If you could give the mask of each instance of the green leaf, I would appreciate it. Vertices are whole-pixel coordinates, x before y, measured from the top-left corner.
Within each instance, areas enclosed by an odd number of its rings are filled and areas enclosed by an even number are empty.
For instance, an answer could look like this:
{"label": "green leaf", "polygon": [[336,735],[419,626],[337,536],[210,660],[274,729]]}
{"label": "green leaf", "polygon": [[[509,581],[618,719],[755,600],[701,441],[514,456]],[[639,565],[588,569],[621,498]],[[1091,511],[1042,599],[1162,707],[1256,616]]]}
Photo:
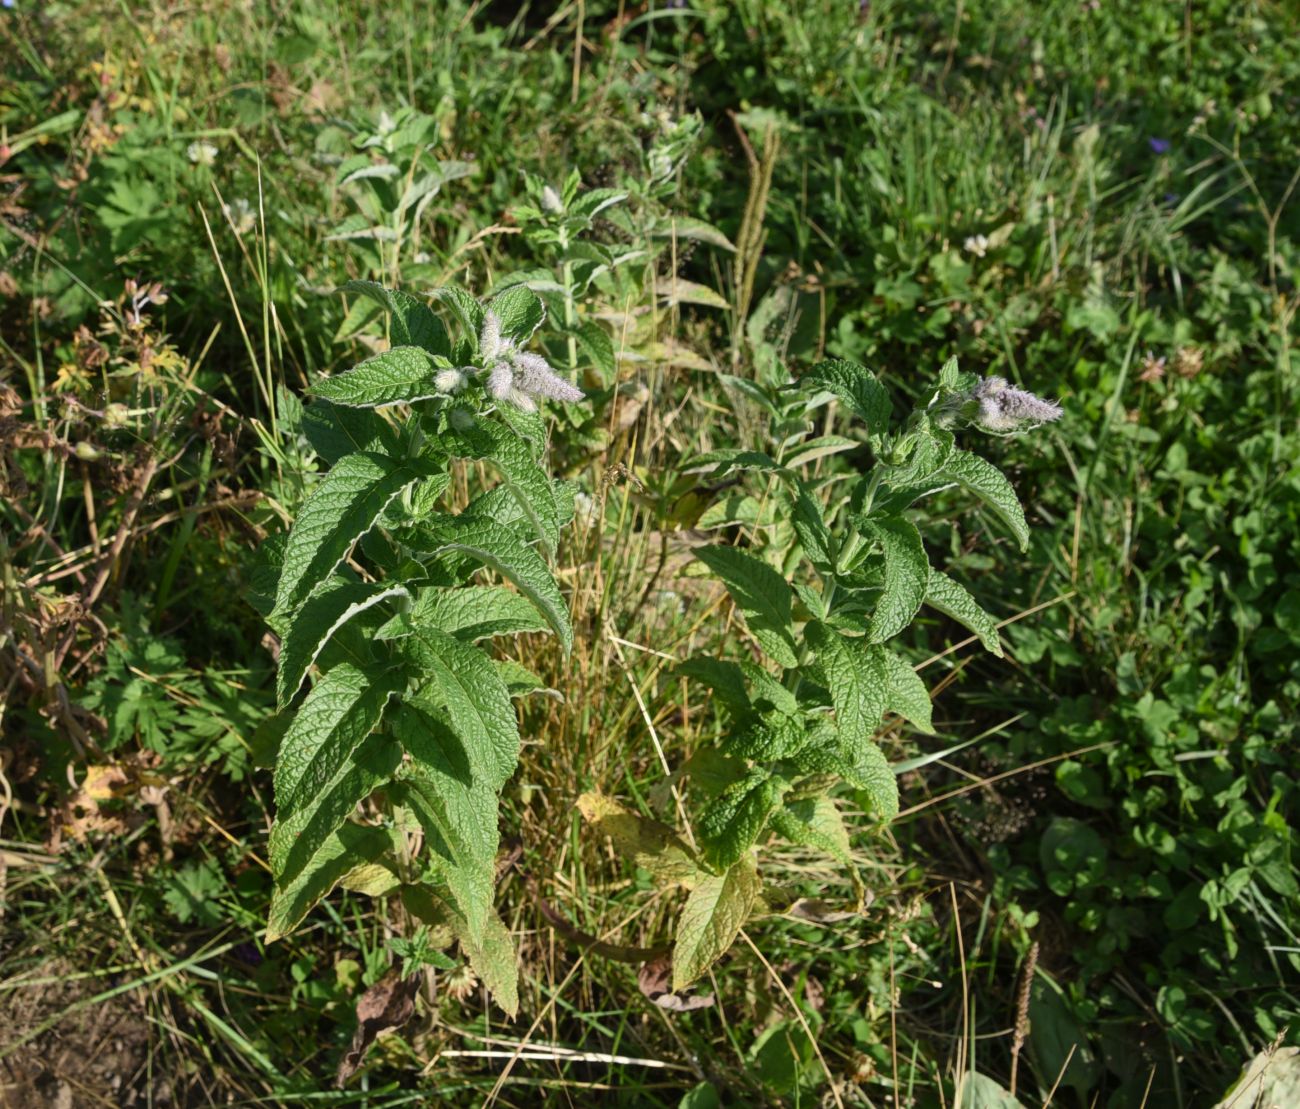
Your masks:
{"label": "green leaf", "polygon": [[825,672],[839,729],[846,736],[870,738],[879,727],[887,706],[889,683],[889,673],[883,660],[884,651],[859,639],[850,639],[824,623],[810,622],[807,626],[806,634]]}
{"label": "green leaf", "polygon": [[390,313],[392,321],[391,328],[394,345],[416,345],[429,353],[446,357],[450,355],[450,343],[444,327],[426,304],[408,293],[398,290],[390,290],[375,282],[366,280],[354,280],[347,283],[337,291],[362,294],[378,303]]}
{"label": "green leaf", "polygon": [[885,562],[883,591],[875,606],[868,633],[869,643],[882,643],[896,635],[910,624],[924,600],[929,576],[929,563],[919,531],[913,524],[897,516],[860,521],[864,532],[879,543],[883,549]]}
{"label": "green leaf", "polygon": [[490,753],[477,746],[473,736],[463,735],[442,706],[422,699],[403,702],[390,717],[393,735],[407,754],[394,794],[395,800],[410,807],[425,831],[426,846],[458,909],[465,915],[467,937],[482,940],[492,908],[496,851],[499,842],[495,776]]}
{"label": "green leaf", "polygon": [[864,422],[870,435],[877,436],[887,431],[892,407],[888,393],[876,378],[862,365],[846,360],[833,360],[819,362],[798,382],[802,386],[811,386],[832,393],[851,408]]}
{"label": "green leaf", "polygon": [[957,582],[939,570],[931,568],[925,599],[925,603],[952,618],[976,634],[984,648],[998,657],[1003,657],[996,624],[992,617],[979,606],[969,592]]}
{"label": "green leaf", "polygon": [[715,477],[724,476],[733,470],[774,473],[785,476],[791,476],[789,470],[767,454],[759,451],[729,448],[712,451],[692,458],[683,469],[684,473],[709,472]]}
{"label": "green leaf", "polygon": [[816,569],[823,573],[831,572],[835,559],[836,545],[819,506],[808,493],[806,486],[800,482],[793,500],[791,515],[791,522],[807,557]]}
{"label": "green leaf", "polygon": [[411,615],[415,620],[429,624],[467,643],[497,636],[548,630],[548,625],[531,601],[521,594],[500,586],[471,586],[457,589],[434,588],[423,591]]}
{"label": "green leaf", "polygon": [[730,786],[710,802],[700,815],[697,826],[705,858],[716,870],[723,871],[733,866],[753,845],[766,827],[769,816],[780,806],[784,795],[791,787],[791,783],[762,769],[756,769],[740,781]]}
{"label": "green leaf", "polygon": [[[329,776],[318,782],[311,780],[316,789],[308,793],[306,783],[294,803],[280,806],[269,840],[270,861],[277,885],[287,889],[302,875],[323,865],[322,857],[328,858],[332,836],[343,826],[358,804],[391,779],[400,762],[400,750],[385,736],[372,732],[344,754],[342,743],[326,745],[331,758],[318,758],[312,769],[329,772]],[[291,736],[286,736],[286,747]]]}
{"label": "green leaf", "polygon": [[482,422],[462,432],[450,432],[445,436],[444,445],[453,450],[457,448],[465,452],[464,456],[483,460],[490,464],[503,478],[503,486],[515,500],[524,516],[529,520],[548,557],[554,557],[559,542],[560,514],[552,481],[534,461],[529,449],[519,438],[494,423]]}
{"label": "green leaf", "polygon": [[881,656],[888,674],[887,710],[905,718],[925,734],[935,734],[932,719],[932,705],[927,688],[910,663],[895,653],[885,650]]}
{"label": "green leaf", "polygon": [[784,578],[765,562],[734,547],[707,546],[694,549],[695,557],[706,564],[725,584],[751,631],[765,652],[781,666],[791,668],[797,664],[792,623],[792,590]]}
{"label": "green leaf", "polygon": [[502,336],[513,340],[521,345],[529,339],[545,319],[545,308],[541,300],[525,285],[519,284],[508,288],[496,296],[488,303],[487,308],[495,314],[500,322]]}
{"label": "green leaf", "polygon": [[276,600],[276,612],[284,615],[297,608],[342,562],[357,540],[370,529],[386,507],[405,487],[422,477],[431,477],[438,472],[433,463],[422,458],[397,461],[380,454],[366,452],[345,456],[327,473],[301,509],[287,540]]}
{"label": "green leaf", "polygon": [[397,642],[398,650],[412,659],[429,679],[419,693],[425,705],[442,707],[453,731],[481,763],[478,776],[483,777],[493,790],[499,789],[515,770],[520,744],[516,714],[507,688],[488,655],[478,648],[463,642],[430,625],[414,621],[414,634]]}
{"label": "green leaf", "polygon": [[762,887],[752,855],[745,855],[723,875],[704,877],[690,893],[679,919],[673,953],[673,990],[679,993],[702,976],[732,945],[752,910]]}
{"label": "green leaf", "polygon": [[598,793],[588,792],[578,798],[577,807],[583,818],[599,833],[609,836],[617,853],[635,866],[645,869],[661,881],[691,886],[705,877],[688,846],[672,829],[658,821],[637,814],[616,801]]}
{"label": "green leaf", "polygon": [[512,700],[534,694],[548,696],[563,703],[564,697],[558,690],[547,687],[540,677],[518,662],[507,659],[494,659],[493,663]]}
{"label": "green leaf", "polygon": [[452,924],[471,968],[487,988],[498,1005],[513,1019],[518,1013],[518,958],[510,933],[496,911],[491,909],[479,934],[474,936],[468,929],[461,931],[457,914],[452,916]]}
{"label": "green leaf", "polygon": [[1003,520],[1017,540],[1022,551],[1027,550],[1029,542],[1029,531],[1022,507],[1010,482],[996,467],[981,457],[965,451],[955,450],[950,456],[943,470],[944,475],[954,480],[981,499]]}
{"label": "green leaf", "polygon": [[489,520],[461,519],[432,553],[455,552],[466,554],[500,573],[518,587],[534,604],[560,639],[566,655],[572,647],[572,628],[567,606],[546,564],[537,553],[508,528]]}
{"label": "green leaf", "polygon": [[723,740],[719,747],[728,755],[748,759],[762,763],[771,763],[797,754],[809,741],[809,734],[803,718],[770,711],[760,719],[749,721]]}
{"label": "green leaf", "polygon": [[777,832],[796,845],[812,847],[825,852],[850,867],[854,867],[849,836],[841,815],[832,798],[824,797],[806,798],[791,802],[771,816],[771,824]]}
{"label": "green leaf", "polygon": [[312,388],[313,395],[337,405],[361,408],[378,408],[430,398],[438,394],[434,384],[435,369],[430,354],[415,346],[397,346],[365,360],[346,372],[321,379]]}
{"label": "green leaf", "polygon": [[269,909],[266,942],[270,943],[290,933],[310,910],[333,890],[336,885],[359,865],[376,862],[394,846],[390,830],[380,827],[346,823],[329,835],[313,855],[310,866],[300,869],[294,876],[274,886]]}
{"label": "green leaf", "polygon": [[883,752],[873,741],[856,734],[845,735],[841,732],[837,756],[833,769],[851,786],[867,793],[875,811],[883,821],[888,822],[898,815],[900,806],[897,779]]}
{"label": "green leaf", "polygon": [[743,671],[738,663],[701,656],[682,662],[675,670],[678,675],[698,681],[714,692],[719,699],[733,715],[740,715],[750,710],[751,705]]}
{"label": "green leaf", "polygon": [[613,342],[604,327],[594,321],[586,321],[574,333],[577,343],[606,382],[612,382],[617,372],[616,357]]}
{"label": "green leaf", "polygon": [[277,676],[277,703],[282,707],[294,698],[312,664],[335,631],[358,613],[386,599],[409,595],[403,585],[387,586],[381,583],[368,583],[337,578],[327,580],[310,595],[289,623],[282,640]]}
{"label": "green leaf", "polygon": [[462,288],[452,285],[446,285],[430,291],[429,295],[445,304],[450,308],[472,340],[476,343],[482,326],[484,310],[477,300]]}
{"label": "green leaf", "polygon": [[397,454],[399,438],[397,431],[377,411],[337,406],[319,400],[303,408],[302,431],[315,453],[332,466],[348,454],[367,451],[390,455]]}

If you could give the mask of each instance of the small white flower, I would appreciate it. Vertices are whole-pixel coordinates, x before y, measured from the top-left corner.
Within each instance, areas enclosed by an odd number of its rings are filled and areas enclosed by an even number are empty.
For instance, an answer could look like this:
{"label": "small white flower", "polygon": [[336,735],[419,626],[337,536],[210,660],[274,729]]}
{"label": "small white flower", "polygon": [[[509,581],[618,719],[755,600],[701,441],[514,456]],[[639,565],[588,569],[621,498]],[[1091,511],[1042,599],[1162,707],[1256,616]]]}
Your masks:
{"label": "small white flower", "polygon": [[230,224],[240,236],[246,234],[256,226],[256,215],[247,199],[237,197],[233,202],[223,205],[223,212]]}
{"label": "small white flower", "polygon": [[214,165],[219,152],[217,147],[208,141],[196,141],[187,146],[187,156],[193,164],[209,167]]}
{"label": "small white flower", "polygon": [[1021,425],[1052,422],[1060,418],[1063,411],[1060,405],[1013,386],[1000,376],[991,376],[980,381],[971,391],[971,398],[979,405],[974,421],[985,430],[997,432],[1017,430]]}
{"label": "small white flower", "polygon": [[542,191],[541,206],[544,211],[552,213],[560,213],[563,209],[563,203],[558,193],[550,185],[546,185]]}
{"label": "small white flower", "polygon": [[485,313],[479,337],[479,361],[490,366],[485,383],[486,391],[494,398],[507,402],[525,411],[535,411],[537,396],[572,403],[582,400],[584,395],[580,389],[557,374],[543,356],[533,353],[519,351],[515,341],[501,334],[501,320],[490,310]]}
{"label": "small white flower", "polygon": [[435,376],[434,381],[435,387],[440,393],[451,394],[457,391],[466,384],[466,375],[462,369],[448,368],[440,371]]}
{"label": "small white flower", "polygon": [[989,244],[988,238],[982,234],[967,237],[963,243],[963,247],[966,252],[976,257],[983,258],[986,254]]}
{"label": "small white flower", "polygon": [[490,362],[507,353],[513,346],[508,339],[503,341],[500,330],[501,326],[499,319],[493,311],[487,310],[484,316],[479,339],[479,357],[485,363]]}

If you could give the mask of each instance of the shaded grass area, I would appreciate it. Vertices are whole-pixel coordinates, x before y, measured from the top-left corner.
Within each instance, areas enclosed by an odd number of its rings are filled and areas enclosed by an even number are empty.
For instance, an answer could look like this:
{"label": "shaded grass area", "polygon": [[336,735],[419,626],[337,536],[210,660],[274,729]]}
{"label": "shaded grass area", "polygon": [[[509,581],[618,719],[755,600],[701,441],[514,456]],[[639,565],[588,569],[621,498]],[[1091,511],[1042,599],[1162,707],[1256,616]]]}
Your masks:
{"label": "shaded grass area", "polygon": [[[58,1006],[128,1006],[119,1100],[206,1102],[320,1096],[352,1031],[354,997],[387,969],[400,914],[359,895],[333,899],[288,941],[260,945],[265,906],[272,657],[245,593],[255,541],[282,529],[317,467],[282,397],[367,351],[352,304],[327,292],[351,277],[378,277],[419,292],[454,280],[485,293],[508,266],[549,266],[509,214],[525,195],[520,171],[636,190],[636,221],[599,225],[601,240],[645,254],[581,306],[646,361],[622,360],[592,419],[560,421],[554,462],[589,498],[558,560],[580,634],[571,662],[525,638],[516,651],[566,697],[524,710],[525,754],[501,823],[525,848],[499,899],[525,958],[523,1017],[505,1026],[473,985],[429,972],[421,1019],[374,1049],[364,1081],[337,1100],[395,1105],[436,1092],[448,1102],[674,1104],[706,1080],[734,1103],[949,1104],[972,1071],[1010,1083],[1023,968],[1036,945],[1017,1091],[1031,1103],[1195,1105],[1212,1101],[1251,1054],[1296,1026],[1299,896],[1291,857],[1300,601],[1294,340],[1296,15],[1285,5],[1041,5],[778,5],[753,2],[685,7],[396,5],[381,15],[319,6],[203,5],[136,15],[81,5],[0,12],[13,55],[0,96],[8,157],[0,169],[4,466],[4,989],[66,976]],[[576,952],[538,912],[523,875],[581,930],[619,944],[654,945],[670,919],[665,897],[582,830],[573,800],[594,787],[664,814],[664,774],[717,732],[708,702],[672,676],[670,663],[720,639],[745,649],[721,594],[685,573],[684,545],[701,531],[738,536],[769,525],[680,464],[710,447],[762,445],[770,430],[743,383],[769,383],[825,354],[863,359],[909,400],[947,357],[1063,399],[1062,430],[1008,443],[1001,455],[1031,513],[1033,552],[1018,565],[987,528],[963,529],[940,502],[923,530],[1001,620],[1011,649],[1005,663],[960,650],[930,663],[941,738],[885,737],[896,761],[975,742],[902,776],[905,816],[882,837],[863,815],[854,846],[876,898],[863,920],[827,927],[766,919],[717,974],[714,1009],[670,1014],[639,996],[634,968]],[[381,150],[407,181],[439,162],[445,181],[417,218],[376,221],[400,196],[343,171],[356,150]],[[783,881],[832,900],[845,876],[790,850],[770,862]],[[0,1049],[54,1055],[46,1003]],[[658,220],[705,218],[742,250],[684,233],[657,234]],[[918,664],[960,638],[935,622],[915,635]],[[678,279],[709,287],[717,299],[665,296]]]}

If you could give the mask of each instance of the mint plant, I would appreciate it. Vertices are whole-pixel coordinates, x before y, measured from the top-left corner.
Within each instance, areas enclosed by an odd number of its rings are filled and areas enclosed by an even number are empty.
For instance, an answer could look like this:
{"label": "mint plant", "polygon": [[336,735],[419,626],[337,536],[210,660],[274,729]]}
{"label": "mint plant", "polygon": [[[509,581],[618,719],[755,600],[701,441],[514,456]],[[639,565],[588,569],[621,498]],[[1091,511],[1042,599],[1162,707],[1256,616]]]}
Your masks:
{"label": "mint plant", "polygon": [[[1024,514],[1010,483],[991,463],[957,445],[954,429],[964,424],[1000,434],[1059,417],[1061,408],[995,378],[981,380],[959,373],[954,359],[944,367],[934,398],[899,427],[891,426],[891,401],[882,384],[859,363],[825,360],[799,381],[792,394],[747,387],[770,417],[771,451],[724,449],[694,460],[716,477],[739,471],[762,485],[753,495],[738,493],[734,515],[770,541],[761,547],[705,545],[694,554],[726,587],[757,650],[758,659],[691,658],[679,673],[708,687],[726,722],[718,745],[696,752],[684,767],[700,805],[693,821],[695,848],[670,830],[589,796],[581,811],[647,868],[690,889],[677,928],[673,957],[674,989],[687,987],[727,950],[752,912],[781,907],[780,893],[763,894],[755,850],[770,835],[825,852],[847,868],[860,891],[848,833],[831,791],[843,784],[855,789],[882,823],[900,811],[896,771],[874,739],[891,713],[924,732],[933,732],[928,690],[904,656],[890,645],[928,605],[972,630],[987,650],[1002,655],[995,623],[961,584],[932,564],[910,510],[919,499],[954,486],[979,498],[1026,550],[1029,536]],[[812,414],[833,397],[860,423],[875,463],[864,472],[818,480],[808,473],[816,460],[864,445],[848,436],[810,436]]]}
{"label": "mint plant", "polygon": [[[457,322],[456,339],[424,301],[370,282],[352,282],[345,290],[369,297],[387,311],[392,346],[345,372],[318,381],[301,426],[330,467],[303,504],[288,533],[267,543],[255,598],[280,640],[277,686],[283,732],[274,771],[276,814],[268,845],[275,885],[267,938],[284,936],[339,883],[377,895],[399,894],[411,915],[441,936],[457,938],[475,971],[509,1013],[518,1006],[512,941],[493,908],[499,791],[515,770],[520,744],[513,699],[540,688],[542,682],[517,664],[495,659],[482,644],[498,636],[550,630],[568,652],[573,637],[567,606],[547,564],[573,511],[571,490],[548,476],[540,463],[545,438],[539,400],[577,401],[583,394],[527,347],[546,316],[542,301],[520,285],[483,304],[454,287],[435,294]],[[492,470],[500,480],[453,512],[455,467],[468,461]]]}

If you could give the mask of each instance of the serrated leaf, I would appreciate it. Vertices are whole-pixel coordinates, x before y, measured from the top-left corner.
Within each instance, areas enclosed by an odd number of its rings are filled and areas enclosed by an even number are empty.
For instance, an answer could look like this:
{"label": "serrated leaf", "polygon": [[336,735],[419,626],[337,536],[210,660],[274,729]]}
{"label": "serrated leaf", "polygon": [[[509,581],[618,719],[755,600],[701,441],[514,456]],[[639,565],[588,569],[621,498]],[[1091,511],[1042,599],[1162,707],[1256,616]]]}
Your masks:
{"label": "serrated leaf", "polygon": [[523,595],[501,586],[470,586],[456,589],[429,589],[422,593],[411,616],[468,643],[496,636],[548,630],[548,626],[531,601]]}
{"label": "serrated leaf", "polygon": [[484,310],[477,300],[462,288],[454,285],[446,285],[429,291],[430,296],[448,306],[453,312],[472,341],[476,343],[482,326]]}
{"label": "serrated leaf", "polygon": [[882,658],[884,652],[860,639],[851,639],[819,621],[807,624],[806,634],[825,673],[840,731],[846,735],[870,738],[879,727],[887,704],[889,676]]}
{"label": "serrated leaf", "polygon": [[626,199],[627,193],[611,188],[598,188],[589,191],[576,198],[568,207],[566,214],[591,219],[601,211]]}
{"label": "serrated leaf", "polygon": [[766,827],[769,816],[780,806],[784,794],[790,790],[789,781],[758,768],[745,778],[729,787],[709,803],[700,815],[696,828],[707,862],[717,870],[725,870],[733,866],[753,845]]}
{"label": "serrated leaf", "polygon": [[389,455],[397,454],[399,437],[396,429],[374,410],[360,409],[332,405],[322,399],[303,408],[302,431],[316,453],[331,466],[347,455],[359,452],[373,452]]}
{"label": "serrated leaf", "polygon": [[821,572],[829,572],[834,564],[836,545],[819,506],[808,493],[803,483],[798,482],[791,507],[791,523],[809,561]]}
{"label": "serrated leaf", "polygon": [[547,696],[561,702],[565,701],[563,695],[556,689],[547,687],[541,678],[520,663],[509,659],[498,659],[493,661],[499,675],[504,683],[511,698],[515,699],[534,694]]}
{"label": "serrated leaf", "polygon": [[572,627],[566,604],[546,564],[537,553],[508,528],[489,520],[465,519],[461,516],[457,525],[449,531],[432,553],[456,552],[465,554],[502,574],[533,602],[560,639],[566,655],[572,647]]}
{"label": "serrated leaf", "polygon": [[888,673],[887,710],[904,718],[925,734],[935,734],[932,719],[932,705],[928,690],[914,668],[905,659],[886,649],[881,655]]}
{"label": "serrated leaf", "polygon": [[694,556],[706,564],[725,585],[742,613],[751,632],[768,655],[783,667],[790,668],[797,664],[792,623],[792,605],[793,593],[787,581],[767,563],[734,547],[706,546],[693,549]]}
{"label": "serrated leaf", "polygon": [[874,741],[854,731],[846,736],[841,730],[837,758],[833,769],[850,785],[867,793],[878,816],[885,822],[892,820],[899,812],[899,792],[896,777],[884,754]]}
{"label": "serrated leaf", "polygon": [[688,987],[707,972],[730,947],[748,918],[761,890],[761,883],[752,855],[746,855],[722,876],[706,876],[699,881],[688,897],[678,922],[673,952],[673,989],[678,992]]}
{"label": "serrated leaf", "polygon": [[804,387],[811,386],[832,393],[852,409],[865,424],[869,434],[875,436],[887,432],[892,407],[888,393],[876,378],[863,365],[847,360],[832,359],[817,363],[798,383]]}
{"label": "serrated leaf", "polygon": [[304,504],[286,542],[283,567],[277,591],[276,612],[283,614],[293,610],[340,565],[358,539],[370,529],[388,505],[407,486],[422,477],[431,477],[438,472],[433,463],[424,459],[395,460],[377,453],[361,452],[343,457],[325,476]]}
{"label": "serrated leaf", "polygon": [[600,834],[609,836],[617,853],[635,866],[645,869],[662,882],[691,886],[706,876],[696,862],[692,851],[672,829],[658,821],[641,816],[614,800],[597,793],[587,792],[578,797],[577,807],[584,819]]}
{"label": "serrated leaf", "polygon": [[473,751],[478,776],[483,777],[493,790],[499,789],[514,771],[518,760],[519,742],[517,718],[506,687],[489,656],[481,650],[417,619],[413,618],[414,634],[396,642],[398,649],[417,664],[428,680],[421,690],[420,698],[427,706],[440,707],[459,741]]}
{"label": "serrated leaf", "polygon": [[979,606],[973,597],[964,587],[942,572],[932,567],[925,597],[925,603],[952,618],[976,634],[984,648],[998,657],[1004,657],[996,624],[992,617]]}
{"label": "serrated leaf", "polygon": [[982,457],[965,451],[954,450],[948,459],[942,472],[943,476],[949,477],[982,500],[1003,520],[1017,540],[1022,551],[1028,550],[1029,532],[1023,509],[1011,484],[998,469]]}
{"label": "serrated leaf", "polygon": [[404,585],[388,586],[381,583],[369,583],[338,578],[326,581],[311,594],[289,622],[282,640],[277,675],[277,700],[280,707],[288,703],[297,693],[310,667],[334,632],[358,613],[386,599],[408,595]]}
{"label": "serrated leaf", "polygon": [[339,292],[359,293],[371,299],[390,313],[394,346],[414,345],[432,354],[447,357],[450,353],[450,341],[442,324],[425,303],[410,294],[400,290],[390,290],[376,282],[365,280],[353,280],[340,287]]}
{"label": "serrated leaf", "polygon": [[498,1005],[513,1019],[518,1013],[518,959],[511,935],[494,908],[488,914],[480,934],[476,936],[466,930],[463,934],[459,931],[457,918],[452,916],[453,929],[457,930],[462,949],[473,971],[487,988]]}
{"label": "serrated leaf", "polygon": [[772,711],[759,719],[746,722],[722,741],[719,747],[728,755],[763,763],[769,763],[793,756],[809,742],[809,736],[803,718]]}
{"label": "serrated leaf", "polygon": [[929,563],[919,531],[912,523],[898,517],[882,517],[861,522],[864,532],[880,544],[884,553],[884,586],[872,615],[868,633],[869,643],[883,643],[908,627],[923,603],[929,578]]}
{"label": "serrated leaf", "polygon": [[701,656],[682,662],[675,670],[679,675],[699,681],[715,693],[733,715],[740,715],[750,710],[751,706],[743,672],[738,663]]}
{"label": "serrated leaf", "polygon": [[574,333],[578,344],[607,383],[612,381],[617,372],[617,364],[613,343],[607,331],[599,324],[593,321],[586,321]]}
{"label": "serrated leaf", "polygon": [[823,851],[850,867],[854,867],[849,836],[841,815],[832,798],[823,796],[790,802],[772,816],[771,823],[777,832],[796,845],[813,847]]}
{"label": "serrated leaf", "polygon": [[361,408],[379,408],[431,398],[437,394],[433,380],[435,372],[431,356],[421,348],[413,346],[398,346],[366,359],[350,370],[318,381],[312,388],[312,394],[333,404]]}
{"label": "serrated leaf", "polygon": [[410,807],[424,829],[427,848],[458,909],[465,916],[467,936],[481,940],[492,908],[496,851],[498,844],[496,774],[491,753],[478,747],[472,736],[463,735],[443,706],[421,698],[404,702],[391,714],[391,732],[408,756],[393,792],[397,801]]}
{"label": "serrated leaf", "polygon": [[521,512],[530,522],[548,557],[553,557],[559,543],[560,514],[552,481],[535,462],[527,446],[517,437],[495,424],[484,422],[464,431],[447,433],[444,444],[449,449],[462,449],[466,456],[486,461],[503,478],[503,486],[517,502]]}
{"label": "serrated leaf", "polygon": [[499,319],[501,335],[523,345],[541,325],[545,317],[545,308],[541,300],[525,285],[517,284],[506,289],[494,297],[487,306]]}
{"label": "serrated leaf", "polygon": [[326,896],[357,866],[375,862],[393,847],[392,835],[385,828],[346,823],[331,834],[314,854],[310,866],[300,870],[294,877],[274,887],[269,908],[266,941],[270,943],[290,933],[309,911]]}

